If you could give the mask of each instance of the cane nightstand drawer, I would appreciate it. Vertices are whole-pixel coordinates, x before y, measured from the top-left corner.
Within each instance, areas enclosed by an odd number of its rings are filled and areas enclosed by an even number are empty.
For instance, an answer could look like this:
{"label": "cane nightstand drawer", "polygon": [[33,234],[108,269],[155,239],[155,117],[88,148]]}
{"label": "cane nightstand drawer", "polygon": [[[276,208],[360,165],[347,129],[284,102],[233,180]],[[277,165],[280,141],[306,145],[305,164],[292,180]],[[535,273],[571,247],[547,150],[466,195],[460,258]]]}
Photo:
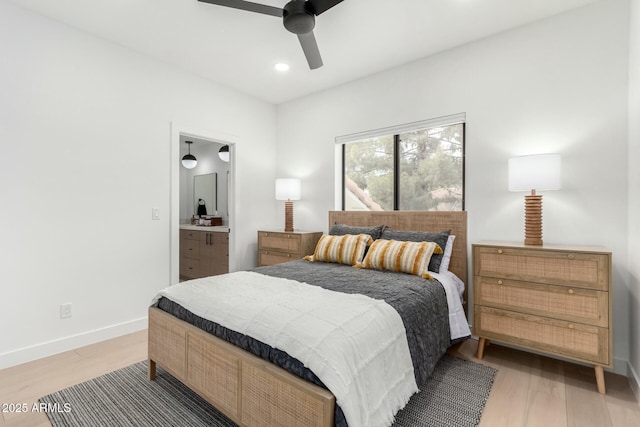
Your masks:
{"label": "cane nightstand drawer", "polygon": [[559,286],[479,276],[474,284],[475,294],[475,304],[482,306],[499,308],[531,314],[604,327],[608,326],[609,310],[608,292],[597,291],[588,289]]}
{"label": "cane nightstand drawer", "polygon": [[296,231],[292,232],[270,231],[258,231],[258,266],[264,266],[271,265],[290,261],[302,258],[307,255],[313,254],[316,245],[323,232],[314,232]]}
{"label": "cane nightstand drawer", "polygon": [[277,264],[290,261],[299,258],[295,257],[292,257],[292,255],[273,251],[259,251],[259,265],[270,265]]}
{"label": "cane nightstand drawer", "polygon": [[299,253],[301,245],[301,235],[299,234],[273,232],[259,232],[259,244],[261,249],[268,250],[273,250],[295,254]]}
{"label": "cane nightstand drawer", "polygon": [[476,333],[486,338],[542,351],[560,356],[565,356],[587,362],[609,365],[609,330],[605,328],[515,312],[485,307],[475,306],[474,325]]}
{"label": "cane nightstand drawer", "polygon": [[524,249],[497,246],[495,247],[478,247],[474,253],[474,275],[496,277],[588,288],[607,291],[609,286],[609,258],[606,254],[588,253],[576,251]]}

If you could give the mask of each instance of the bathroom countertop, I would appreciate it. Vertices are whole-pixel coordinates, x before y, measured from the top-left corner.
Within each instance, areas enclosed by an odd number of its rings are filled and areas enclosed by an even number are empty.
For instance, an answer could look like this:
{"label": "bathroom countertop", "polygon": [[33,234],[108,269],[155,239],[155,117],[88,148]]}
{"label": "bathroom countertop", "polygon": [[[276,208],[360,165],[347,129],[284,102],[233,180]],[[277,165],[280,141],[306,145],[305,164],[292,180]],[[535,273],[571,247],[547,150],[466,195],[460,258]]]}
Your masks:
{"label": "bathroom countertop", "polygon": [[216,232],[227,233],[229,232],[229,227],[227,226],[205,226],[186,224],[180,224],[180,229],[198,231]]}

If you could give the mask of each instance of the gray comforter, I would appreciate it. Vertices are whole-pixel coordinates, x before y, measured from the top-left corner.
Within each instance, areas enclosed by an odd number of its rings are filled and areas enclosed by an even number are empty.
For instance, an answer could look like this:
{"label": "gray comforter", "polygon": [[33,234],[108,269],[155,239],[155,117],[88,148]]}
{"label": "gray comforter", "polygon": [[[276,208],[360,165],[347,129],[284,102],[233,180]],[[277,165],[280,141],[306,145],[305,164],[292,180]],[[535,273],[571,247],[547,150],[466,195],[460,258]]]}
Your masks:
{"label": "gray comforter", "polygon": [[[396,310],[402,318],[406,331],[417,384],[422,384],[431,374],[437,362],[446,351],[451,342],[446,297],[443,287],[435,280],[428,280],[406,274],[359,269],[344,265],[327,263],[316,263],[300,260],[271,266],[257,268],[253,270],[262,274],[296,280],[339,292],[364,294],[373,298],[384,300]],[[326,388],[318,378],[301,363],[284,352],[195,315],[172,301],[162,298],[158,303],[158,307],[200,328],[232,343],[299,376]],[[347,426],[341,410],[336,407],[336,426]]]}

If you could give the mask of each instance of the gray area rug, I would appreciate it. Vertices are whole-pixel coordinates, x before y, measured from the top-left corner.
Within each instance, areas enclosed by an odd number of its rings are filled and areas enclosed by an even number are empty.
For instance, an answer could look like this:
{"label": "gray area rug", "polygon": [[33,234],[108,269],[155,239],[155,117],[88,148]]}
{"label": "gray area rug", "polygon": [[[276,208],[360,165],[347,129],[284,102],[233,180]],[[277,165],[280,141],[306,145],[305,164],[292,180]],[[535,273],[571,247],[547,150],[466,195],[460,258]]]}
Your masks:
{"label": "gray area rug", "polygon": [[[147,362],[141,362],[43,397],[40,402],[48,405],[48,417],[54,427],[119,427],[123,426],[144,427],[173,426],[198,427],[235,427],[235,424],[160,367],[155,381],[147,381]],[[412,397],[408,405],[396,415],[395,427],[439,426],[474,426],[478,424],[496,374],[496,369],[472,362],[445,355],[438,363],[431,378],[420,387],[421,391]]]}

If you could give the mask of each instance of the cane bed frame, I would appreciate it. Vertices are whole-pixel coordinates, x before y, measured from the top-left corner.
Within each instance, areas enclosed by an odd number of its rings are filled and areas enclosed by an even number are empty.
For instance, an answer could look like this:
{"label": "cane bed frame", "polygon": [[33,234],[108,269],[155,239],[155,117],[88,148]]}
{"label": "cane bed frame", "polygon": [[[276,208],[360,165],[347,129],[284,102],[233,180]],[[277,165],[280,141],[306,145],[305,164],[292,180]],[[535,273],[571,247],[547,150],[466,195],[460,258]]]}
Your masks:
{"label": "cane bed frame", "polygon": [[[327,427],[334,426],[335,397],[327,390],[294,375],[227,342],[152,306],[149,310],[149,322],[148,375],[150,380],[155,380],[157,364],[161,366],[240,426],[256,426]],[[329,227],[335,223],[357,226],[373,226],[383,224],[395,230],[436,231],[451,229],[451,233],[456,236],[449,269],[466,283],[467,279],[467,248],[466,211],[442,212],[403,211],[387,212],[330,211],[329,216]],[[465,291],[464,295],[465,309],[467,300]]]}

